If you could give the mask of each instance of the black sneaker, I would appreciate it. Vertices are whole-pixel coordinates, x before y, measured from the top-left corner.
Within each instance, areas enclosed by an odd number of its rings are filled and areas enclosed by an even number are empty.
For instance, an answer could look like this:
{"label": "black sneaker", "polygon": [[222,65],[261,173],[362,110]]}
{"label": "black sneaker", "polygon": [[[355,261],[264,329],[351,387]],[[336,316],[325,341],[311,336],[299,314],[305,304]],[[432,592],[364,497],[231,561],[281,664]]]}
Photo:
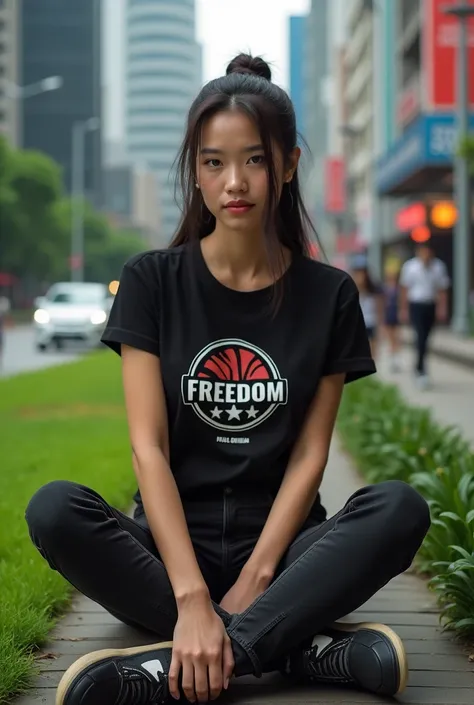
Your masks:
{"label": "black sneaker", "polygon": [[313,639],[306,647],[291,655],[289,661],[289,674],[317,682],[338,685],[348,685],[355,686],[374,693],[392,696],[402,692],[406,686],[408,675],[408,666],[404,646],[399,636],[390,628],[382,624],[372,623],[334,623],[332,627],[317,635]]}
{"label": "black sneaker", "polygon": [[168,677],[172,653],[172,641],[150,645],[118,650],[109,649],[92,652],[78,659],[64,674],[58,686],[56,697],[56,705],[162,705],[168,702],[169,695],[168,686]]}

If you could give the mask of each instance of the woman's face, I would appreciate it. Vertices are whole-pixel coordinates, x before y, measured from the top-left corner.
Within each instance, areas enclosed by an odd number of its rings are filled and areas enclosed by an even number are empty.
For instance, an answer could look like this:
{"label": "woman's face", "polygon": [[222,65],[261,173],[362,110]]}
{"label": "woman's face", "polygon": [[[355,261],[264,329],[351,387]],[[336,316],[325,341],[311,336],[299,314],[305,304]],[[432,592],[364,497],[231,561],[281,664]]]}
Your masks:
{"label": "woman's face", "polygon": [[[218,113],[207,121],[203,127],[201,138],[201,148],[197,160],[198,185],[207,208],[226,229],[253,231],[261,229],[268,192],[268,175],[263,148],[258,130],[250,118],[239,111],[227,111]],[[296,164],[294,158],[290,168],[284,169],[282,151],[275,147],[273,153],[279,200],[284,182],[291,179]]]}

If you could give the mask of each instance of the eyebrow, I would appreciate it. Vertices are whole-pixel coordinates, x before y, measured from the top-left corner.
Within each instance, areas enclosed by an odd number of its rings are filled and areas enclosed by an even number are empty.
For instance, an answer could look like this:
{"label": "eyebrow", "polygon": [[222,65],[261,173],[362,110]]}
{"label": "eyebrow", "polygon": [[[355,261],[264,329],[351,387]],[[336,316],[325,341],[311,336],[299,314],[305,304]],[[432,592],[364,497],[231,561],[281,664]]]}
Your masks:
{"label": "eyebrow", "polygon": [[[204,147],[206,148],[202,148],[200,153],[203,155],[216,154],[224,154],[223,150],[218,149],[214,148]],[[259,144],[255,144],[247,147],[242,150],[243,153],[258,151],[263,151],[263,145]]]}

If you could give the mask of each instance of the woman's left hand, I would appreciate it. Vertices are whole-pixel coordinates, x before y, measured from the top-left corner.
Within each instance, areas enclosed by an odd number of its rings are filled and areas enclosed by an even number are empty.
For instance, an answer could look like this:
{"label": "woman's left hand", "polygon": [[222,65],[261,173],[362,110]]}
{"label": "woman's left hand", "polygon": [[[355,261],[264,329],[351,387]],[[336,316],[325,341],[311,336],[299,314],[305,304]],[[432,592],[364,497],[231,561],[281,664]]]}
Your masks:
{"label": "woman's left hand", "polygon": [[226,594],[219,605],[230,614],[240,614],[246,610],[267,588],[271,581],[271,578],[265,578],[261,576],[248,576],[243,572],[235,583]]}

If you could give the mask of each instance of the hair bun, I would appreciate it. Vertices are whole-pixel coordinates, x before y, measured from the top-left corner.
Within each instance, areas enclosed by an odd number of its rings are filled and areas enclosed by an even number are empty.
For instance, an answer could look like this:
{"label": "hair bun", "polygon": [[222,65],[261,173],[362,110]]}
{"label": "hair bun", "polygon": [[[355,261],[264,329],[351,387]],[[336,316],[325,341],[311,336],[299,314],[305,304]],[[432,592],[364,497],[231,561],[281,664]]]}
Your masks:
{"label": "hair bun", "polygon": [[232,60],[227,67],[226,74],[228,75],[234,73],[246,74],[259,76],[269,81],[271,81],[272,76],[270,66],[260,57],[254,57],[248,54],[241,53]]}

